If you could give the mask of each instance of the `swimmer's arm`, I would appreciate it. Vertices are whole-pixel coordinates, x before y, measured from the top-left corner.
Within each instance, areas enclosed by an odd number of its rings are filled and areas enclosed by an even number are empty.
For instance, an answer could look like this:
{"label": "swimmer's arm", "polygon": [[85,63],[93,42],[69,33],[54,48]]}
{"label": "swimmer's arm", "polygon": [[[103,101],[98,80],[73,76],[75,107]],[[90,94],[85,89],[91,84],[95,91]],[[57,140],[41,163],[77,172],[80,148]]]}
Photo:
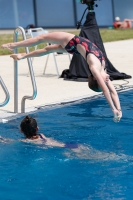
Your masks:
{"label": "swimmer's arm", "polygon": [[101,74],[93,64],[92,67],[90,65],[90,69],[93,75],[97,81],[102,90],[104,95],[110,106],[112,110],[112,112],[115,108],[114,104],[110,95],[110,94],[109,90],[102,77]]}
{"label": "swimmer's arm", "polygon": [[29,139],[21,139],[18,141],[22,142],[27,143],[38,143],[38,141]]}
{"label": "swimmer's arm", "polygon": [[[120,120],[121,116],[120,112],[117,110],[115,106],[119,106],[120,105],[118,99],[117,94],[116,96],[116,92],[114,96],[116,97],[112,100],[112,97],[109,90],[110,89],[112,88],[112,91],[114,91],[112,86],[113,85],[109,84],[109,88],[108,88],[103,79],[101,76],[101,75],[96,69],[95,71],[96,67],[95,69],[94,67],[92,72],[94,76],[98,82],[98,83],[100,86],[106,99],[109,104],[114,115],[114,119],[116,119],[115,123],[116,122],[118,122]],[[112,101],[114,100],[115,102]],[[113,104],[115,103],[116,105]]]}
{"label": "swimmer's arm", "polygon": [[38,49],[27,54],[25,53],[15,54],[11,54],[10,57],[11,57],[15,60],[19,60],[31,57],[38,57],[46,55],[51,53],[58,52],[62,53],[67,51],[60,45],[54,44],[56,45],[52,45],[46,46],[46,47],[42,49]]}
{"label": "swimmer's arm", "polygon": [[109,80],[107,83],[108,89],[109,87],[110,94],[114,103],[115,106],[117,110],[121,112],[121,116],[122,116],[122,112],[120,103],[118,95],[116,90],[112,82]]}
{"label": "swimmer's arm", "polygon": [[7,143],[14,142],[14,140],[13,139],[5,138],[4,138],[0,136],[0,143]]}
{"label": "swimmer's arm", "polygon": [[65,144],[61,142],[59,142],[51,138],[47,138],[47,141],[46,145],[53,147],[65,147]]}
{"label": "swimmer's arm", "polygon": [[119,99],[117,92],[115,89],[115,88],[111,81],[110,80],[106,83],[108,88],[109,89],[112,100],[114,104],[115,108],[116,109],[112,110],[114,114],[114,119],[113,117],[114,122],[119,122],[122,116],[122,112]]}
{"label": "swimmer's arm", "polygon": [[21,139],[18,141],[23,142],[27,142],[27,140],[25,139]]}

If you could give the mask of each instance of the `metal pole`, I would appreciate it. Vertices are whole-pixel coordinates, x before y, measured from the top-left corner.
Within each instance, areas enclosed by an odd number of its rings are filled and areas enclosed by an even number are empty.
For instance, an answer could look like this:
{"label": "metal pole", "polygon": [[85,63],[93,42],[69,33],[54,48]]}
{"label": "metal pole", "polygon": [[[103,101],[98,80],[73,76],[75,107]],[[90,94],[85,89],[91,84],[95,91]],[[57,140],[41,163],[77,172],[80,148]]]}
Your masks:
{"label": "metal pole", "polygon": [[19,22],[19,18],[18,9],[18,4],[17,0],[13,0],[13,4],[14,14],[15,18],[14,16],[15,22],[15,26],[18,26]]}
{"label": "metal pole", "polygon": [[114,0],[112,0],[112,11],[113,19],[113,23],[115,20],[115,13],[114,4]]}
{"label": "metal pole", "polygon": [[73,0],[73,9],[74,17],[75,25],[76,25],[78,20],[77,19],[77,9],[76,2],[77,1]]}
{"label": "metal pole", "polygon": [[[33,95],[31,96],[24,96],[21,101],[21,113],[24,113],[25,111],[25,103],[26,99],[32,100],[36,98],[37,92],[37,90],[35,78],[33,69],[32,64],[31,58],[27,58],[29,68],[31,80],[32,82],[33,91]],[[17,27],[21,30],[23,38],[25,41],[27,39],[26,36],[24,29],[21,27]],[[27,47],[25,47],[26,53],[29,53],[29,48]]]}
{"label": "metal pole", "polygon": [[[21,105],[21,112],[24,113],[25,111],[25,100],[28,99],[32,100],[35,99],[35,98],[37,94],[37,89],[36,85],[35,78],[32,65],[31,58],[27,58],[28,63],[29,67],[30,74],[33,88],[33,95],[31,96],[25,96],[22,98]],[[18,61],[14,61],[14,112],[17,112],[18,114]],[[28,39],[26,37],[25,30],[21,27],[20,26],[16,28],[14,36],[14,41],[17,42],[18,38],[18,31],[22,31],[21,32],[24,40]],[[26,53],[29,53],[29,48],[27,47],[25,47],[26,51]],[[17,49],[16,48],[15,53],[17,53]]]}
{"label": "metal pole", "polygon": [[[18,61],[15,61],[14,59],[14,112],[17,113],[18,113]],[[18,33],[17,28],[14,32],[14,42],[17,42],[18,40]],[[18,50],[16,49],[15,48],[14,53],[18,53]]]}
{"label": "metal pole", "polygon": [[49,57],[49,55],[48,53],[46,60],[44,68],[43,75],[45,74],[46,69]]}
{"label": "metal pole", "polygon": [[35,27],[37,27],[38,26],[37,21],[37,9],[36,0],[33,0],[33,5],[34,13],[34,17]]}
{"label": "metal pole", "polygon": [[57,63],[56,58],[54,52],[53,55],[56,68],[56,71],[59,79],[60,74],[59,76],[59,73]]}
{"label": "metal pole", "polygon": [[4,83],[0,75],[0,83],[6,95],[5,101],[2,103],[0,103],[0,107],[3,107],[4,106],[9,102],[10,96],[5,84]]}

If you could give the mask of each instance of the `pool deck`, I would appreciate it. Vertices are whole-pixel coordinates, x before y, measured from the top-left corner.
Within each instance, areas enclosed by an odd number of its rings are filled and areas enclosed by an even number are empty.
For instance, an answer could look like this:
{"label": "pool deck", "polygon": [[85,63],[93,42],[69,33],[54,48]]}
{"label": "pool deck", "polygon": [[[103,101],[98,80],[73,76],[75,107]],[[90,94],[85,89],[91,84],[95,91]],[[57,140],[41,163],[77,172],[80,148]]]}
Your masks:
{"label": "pool deck", "polygon": [[[37,97],[33,100],[26,100],[25,105],[25,112],[29,112],[35,110],[37,107],[59,103],[67,102],[92,96],[97,94],[89,89],[87,82],[66,81],[61,78],[58,78],[54,62],[53,56],[51,53],[48,63],[45,75],[43,75],[44,65],[46,60],[46,56],[37,58],[35,58],[33,62],[33,66],[37,88]],[[114,66],[118,71],[123,72],[133,77],[133,39],[128,40],[104,43],[105,48],[109,59]],[[7,56],[0,56],[0,74],[10,94],[10,100],[6,106],[0,108],[0,119],[2,119],[16,114],[14,112],[14,63],[10,56],[6,55]],[[27,61],[26,59],[18,62],[18,104],[19,114],[21,111],[21,101],[23,96],[28,95],[32,96],[33,92],[30,75],[28,75],[29,71]],[[60,75],[64,69],[69,69],[69,65],[70,63],[69,59],[67,55],[57,55],[57,62]],[[123,80],[112,81],[114,85],[126,84],[126,86],[133,86],[133,78],[131,79],[127,79],[128,83]],[[0,93],[0,104],[5,100],[5,94],[1,88]]]}

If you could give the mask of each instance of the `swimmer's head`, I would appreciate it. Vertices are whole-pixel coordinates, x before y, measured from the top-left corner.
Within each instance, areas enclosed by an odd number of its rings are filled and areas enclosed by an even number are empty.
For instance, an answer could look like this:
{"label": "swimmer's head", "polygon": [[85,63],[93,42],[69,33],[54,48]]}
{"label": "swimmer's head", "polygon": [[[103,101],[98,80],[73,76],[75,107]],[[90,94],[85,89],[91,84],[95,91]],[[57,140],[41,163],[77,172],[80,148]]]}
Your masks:
{"label": "swimmer's head", "polygon": [[117,17],[116,16],[115,21],[120,21],[120,17]]}
{"label": "swimmer's head", "polygon": [[27,137],[25,138],[30,138],[34,136],[36,136],[37,132],[38,129],[36,120],[33,118],[29,116],[26,116],[21,122],[20,127],[22,133],[23,131],[23,134]]}
{"label": "swimmer's head", "polygon": [[88,85],[90,89],[96,92],[102,92],[102,90],[99,85],[97,81],[93,76],[89,76],[88,79]]}

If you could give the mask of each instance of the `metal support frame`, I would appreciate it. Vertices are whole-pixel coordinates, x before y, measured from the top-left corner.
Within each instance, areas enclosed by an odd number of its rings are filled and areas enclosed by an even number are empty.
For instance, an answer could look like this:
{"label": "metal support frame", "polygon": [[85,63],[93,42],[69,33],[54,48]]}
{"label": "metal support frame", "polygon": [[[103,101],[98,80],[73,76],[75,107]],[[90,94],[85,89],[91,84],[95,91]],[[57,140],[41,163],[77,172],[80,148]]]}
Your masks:
{"label": "metal support frame", "polygon": [[0,102],[0,107],[3,107],[4,106],[9,102],[10,96],[6,86],[3,81],[0,75],[0,83],[6,96],[5,100],[1,103]]}
{"label": "metal support frame", "polygon": [[[49,31],[45,30],[41,27],[37,28],[31,28],[26,31],[26,36],[28,36],[32,37],[32,38],[42,34],[47,34],[48,32]],[[58,67],[55,55],[55,53],[52,53],[53,55],[55,65],[58,78],[60,76],[59,73]],[[43,75],[45,74],[46,69],[49,57],[49,55],[48,53],[46,60],[44,68]],[[38,46],[36,44],[35,49],[36,50],[37,50]],[[33,59],[35,58],[32,58],[32,65],[33,63]],[[49,45],[49,43],[46,44]]]}
{"label": "metal support frame", "polygon": [[[25,103],[26,99],[32,100],[35,99],[35,98],[37,94],[37,90],[35,78],[32,65],[31,58],[27,58],[29,68],[31,79],[32,84],[33,88],[33,95],[31,96],[24,96],[21,101],[21,113],[24,113],[25,111]],[[14,112],[17,113],[18,113],[18,61],[14,61]],[[18,41],[18,37],[19,31],[20,31],[22,35],[24,40],[26,40],[26,36],[25,31],[21,26],[19,26],[15,29],[14,34],[14,42],[17,42]],[[26,53],[29,53],[29,48],[27,47],[25,47]],[[14,53],[17,53],[18,51],[19,50],[15,49]]]}
{"label": "metal support frame", "polygon": [[[37,28],[31,28],[26,30],[26,36],[28,36],[32,37],[32,38],[42,34],[47,34],[48,32],[49,31],[45,30],[41,27]],[[51,53],[53,54],[54,62],[58,78],[60,77],[59,70],[58,71],[58,66],[56,58],[57,55],[58,57],[58,52],[57,54],[55,53]],[[46,59],[43,72],[43,75],[45,75],[45,73],[47,66],[49,58],[49,54],[47,55],[45,56],[47,56]],[[71,59],[70,54],[66,53],[62,53],[68,55],[70,61],[71,63]],[[35,50],[39,47],[36,45],[35,48]],[[33,63],[33,57],[32,59],[32,65]],[[47,45],[50,45],[48,42]],[[60,53],[59,55],[61,55]]]}

